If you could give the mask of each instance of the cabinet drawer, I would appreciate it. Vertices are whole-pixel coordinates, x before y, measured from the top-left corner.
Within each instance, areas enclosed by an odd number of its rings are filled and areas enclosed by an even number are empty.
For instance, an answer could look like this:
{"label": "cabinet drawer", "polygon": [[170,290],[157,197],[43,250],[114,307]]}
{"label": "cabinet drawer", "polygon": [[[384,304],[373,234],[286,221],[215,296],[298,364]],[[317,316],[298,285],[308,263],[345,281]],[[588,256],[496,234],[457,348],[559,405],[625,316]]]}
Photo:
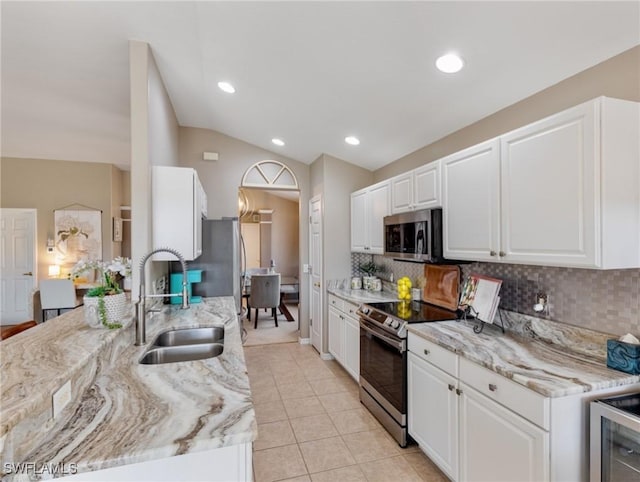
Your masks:
{"label": "cabinet drawer", "polygon": [[341,311],[344,311],[344,300],[335,296],[336,295],[329,294],[328,299],[328,306],[332,306]]}
{"label": "cabinet drawer", "polygon": [[439,346],[412,333],[408,333],[408,346],[410,351],[422,359],[429,362],[454,377],[458,377],[458,356],[453,352]]}
{"label": "cabinet drawer", "polygon": [[351,317],[358,320],[358,316],[356,312],[359,307],[360,306],[356,304],[345,300],[343,303],[343,310],[346,315]]}
{"label": "cabinet drawer", "polygon": [[549,398],[545,397],[477,364],[461,358],[460,363],[460,381],[472,387],[484,395],[506,407],[540,427],[546,430],[550,430]]}

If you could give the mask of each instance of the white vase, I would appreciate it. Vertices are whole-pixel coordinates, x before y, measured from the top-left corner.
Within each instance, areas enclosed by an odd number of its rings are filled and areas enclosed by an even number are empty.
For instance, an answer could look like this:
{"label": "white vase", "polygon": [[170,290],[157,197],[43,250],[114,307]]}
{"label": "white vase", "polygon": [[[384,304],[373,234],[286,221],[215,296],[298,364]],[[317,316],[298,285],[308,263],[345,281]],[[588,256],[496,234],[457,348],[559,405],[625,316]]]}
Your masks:
{"label": "white vase", "polygon": [[[121,323],[126,311],[126,295],[124,292],[114,295],[107,295],[102,298],[105,304],[106,318],[108,323]],[[100,297],[91,297],[83,296],[85,320],[90,327],[97,328],[104,327],[99,314],[100,312],[99,307]]]}

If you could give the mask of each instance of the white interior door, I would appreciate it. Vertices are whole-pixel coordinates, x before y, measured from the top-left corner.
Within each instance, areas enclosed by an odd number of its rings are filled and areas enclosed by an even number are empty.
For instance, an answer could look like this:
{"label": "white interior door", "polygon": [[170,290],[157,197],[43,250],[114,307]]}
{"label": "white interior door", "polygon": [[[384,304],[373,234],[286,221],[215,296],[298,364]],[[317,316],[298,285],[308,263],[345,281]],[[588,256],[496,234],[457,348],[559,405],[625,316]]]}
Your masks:
{"label": "white interior door", "polygon": [[35,269],[36,209],[0,209],[1,240],[0,244],[1,256],[1,298],[0,325],[14,324],[33,319],[32,308],[30,300],[37,279]]}
{"label": "white interior door", "polygon": [[311,342],[315,349],[322,353],[322,336],[323,331],[322,327],[323,321],[322,314],[322,295],[323,291],[322,272],[322,209],[320,196],[316,196],[310,200],[309,204],[310,222],[310,238],[311,281],[310,322]]}
{"label": "white interior door", "polygon": [[260,248],[260,223],[241,223],[241,230],[245,245],[246,253],[246,269],[261,267]]}

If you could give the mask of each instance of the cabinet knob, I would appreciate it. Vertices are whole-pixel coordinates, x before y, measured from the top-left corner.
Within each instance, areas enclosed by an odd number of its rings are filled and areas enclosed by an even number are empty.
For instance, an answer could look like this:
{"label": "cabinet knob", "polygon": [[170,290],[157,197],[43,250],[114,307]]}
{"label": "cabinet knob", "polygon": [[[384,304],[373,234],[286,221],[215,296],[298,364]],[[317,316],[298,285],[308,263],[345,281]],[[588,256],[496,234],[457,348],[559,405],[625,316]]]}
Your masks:
{"label": "cabinet knob", "polygon": [[503,251],[500,251],[499,254],[500,257],[505,257],[506,255],[507,254]]}
{"label": "cabinet knob", "polygon": [[495,257],[497,255],[496,251],[491,250],[489,254],[491,255],[489,256]]}
{"label": "cabinet knob", "polygon": [[497,385],[493,384],[489,384],[488,386],[490,391],[495,392],[493,391],[497,391]]}
{"label": "cabinet knob", "polygon": [[427,349],[424,349],[423,351],[425,355],[429,355],[430,353],[431,352]]}
{"label": "cabinet knob", "polygon": [[453,391],[455,387],[453,386],[455,385],[449,384],[448,383],[448,387],[449,391]]}
{"label": "cabinet knob", "polygon": [[460,389],[456,389],[456,394],[458,395],[460,395],[464,392]]}

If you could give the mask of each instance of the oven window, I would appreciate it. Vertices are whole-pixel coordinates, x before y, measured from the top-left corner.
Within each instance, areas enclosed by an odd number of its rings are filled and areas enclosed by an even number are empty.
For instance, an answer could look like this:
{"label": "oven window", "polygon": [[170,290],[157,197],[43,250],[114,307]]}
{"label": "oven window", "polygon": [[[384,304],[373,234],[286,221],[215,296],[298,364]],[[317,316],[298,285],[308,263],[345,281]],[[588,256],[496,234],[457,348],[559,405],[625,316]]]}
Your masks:
{"label": "oven window", "polygon": [[406,353],[401,353],[395,348],[389,345],[380,339],[363,330],[360,330],[360,376],[370,384],[390,403],[401,413],[406,413],[406,400],[405,396],[406,390]]}

